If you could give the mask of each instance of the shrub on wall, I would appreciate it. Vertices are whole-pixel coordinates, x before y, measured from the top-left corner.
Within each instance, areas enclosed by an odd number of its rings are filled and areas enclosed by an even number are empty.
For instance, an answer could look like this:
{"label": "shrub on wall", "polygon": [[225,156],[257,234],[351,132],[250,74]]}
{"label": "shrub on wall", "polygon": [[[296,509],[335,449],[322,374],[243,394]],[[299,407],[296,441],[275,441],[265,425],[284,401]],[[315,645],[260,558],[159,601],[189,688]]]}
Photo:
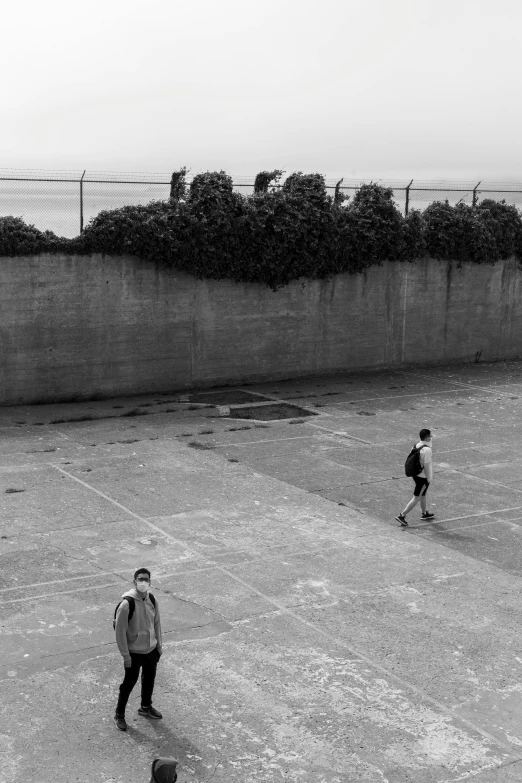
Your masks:
{"label": "shrub on wall", "polygon": [[262,171],[257,174],[254,183],[254,194],[267,192],[269,187],[273,182],[275,187],[284,172],[281,170],[274,170],[272,171]]}
{"label": "shrub on wall", "polygon": [[507,258],[514,255],[522,259],[522,223],[519,212],[515,206],[506,204],[504,199],[499,202],[490,199],[484,199],[478,206],[477,211],[488,230],[494,239],[499,258]]}
{"label": "shrub on wall", "polygon": [[56,252],[65,247],[68,241],[58,237],[49,231],[41,232],[32,225],[26,224],[22,218],[7,216],[0,219],[0,256],[34,255],[44,252]]}
{"label": "shrub on wall", "polygon": [[412,262],[417,259],[425,257],[427,253],[426,241],[423,216],[421,212],[413,209],[408,214],[403,220],[402,225],[402,243],[400,253],[400,260]]}
{"label": "shrub on wall", "polygon": [[197,277],[264,283],[275,289],[299,277],[322,278],[343,272],[357,273],[386,260],[414,261],[428,254],[435,258],[484,263],[515,255],[522,259],[522,221],[518,210],[501,202],[484,200],[475,208],[460,203],[453,207],[447,202],[433,202],[423,213],[413,210],[404,218],[393,201],[393,190],[372,183],[361,186],[351,200],[328,196],[322,175],[297,172],[290,175],[281,187],[269,186],[280,178],[282,171],[262,172],[257,176],[253,195],[247,196],[234,192],[231,177],[224,172],[207,172],[195,176],[187,189],[185,180],[186,168],[173,174],[170,198],[143,206],[130,206],[102,212],[91,221],[80,236],[70,240],[39,230],[14,217],[0,218],[0,255],[11,256],[50,252],[128,254],[189,273]]}
{"label": "shrub on wall", "polygon": [[400,256],[403,243],[403,218],[393,201],[393,190],[374,184],[368,184],[361,187],[347,207],[338,209],[338,224],[340,232],[340,246],[345,259],[345,265],[349,271],[360,271],[373,265],[380,264],[385,260],[397,260]]}
{"label": "shrub on wall", "polygon": [[431,203],[423,213],[424,230],[427,252],[431,257],[443,259],[453,259],[460,263],[467,261],[478,263],[488,262],[493,263],[500,257],[494,236],[479,209],[460,203],[453,207],[446,201]]}

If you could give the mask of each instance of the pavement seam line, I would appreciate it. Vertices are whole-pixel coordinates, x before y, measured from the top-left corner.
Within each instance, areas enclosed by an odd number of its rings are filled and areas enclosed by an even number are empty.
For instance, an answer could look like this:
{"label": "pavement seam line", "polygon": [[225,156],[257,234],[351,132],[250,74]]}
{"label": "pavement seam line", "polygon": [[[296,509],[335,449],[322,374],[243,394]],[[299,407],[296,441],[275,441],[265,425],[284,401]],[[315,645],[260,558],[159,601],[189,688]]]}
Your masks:
{"label": "pavement seam line", "polygon": [[[291,617],[330,641],[346,649],[353,655],[380,672],[406,689],[414,693],[421,699],[426,701],[448,716],[454,721],[459,722],[480,735],[496,746],[501,748],[507,752],[513,757],[513,749],[505,743],[459,715],[449,708],[429,695],[424,693],[415,685],[404,680],[386,669],[363,654],[355,651],[343,640],[331,635],[319,627],[294,612],[234,574],[226,568],[218,565],[216,569],[220,571],[281,610],[285,614]],[[188,551],[196,554],[184,541],[170,537],[168,533],[139,515],[132,512],[121,504],[82,480],[77,478],[60,467],[52,465],[58,470],[110,502],[116,505],[144,523],[182,546]]]}

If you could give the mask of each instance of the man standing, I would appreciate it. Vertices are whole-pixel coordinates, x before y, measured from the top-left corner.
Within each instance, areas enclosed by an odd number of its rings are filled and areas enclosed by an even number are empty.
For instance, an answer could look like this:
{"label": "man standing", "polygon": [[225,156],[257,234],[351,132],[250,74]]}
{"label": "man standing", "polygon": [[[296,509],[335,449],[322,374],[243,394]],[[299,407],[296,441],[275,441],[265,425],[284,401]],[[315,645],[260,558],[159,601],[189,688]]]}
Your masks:
{"label": "man standing", "polygon": [[142,716],[153,719],[161,719],[163,715],[152,706],[152,700],[157,664],[162,653],[162,638],[159,608],[157,600],[150,592],[151,574],[147,568],[138,568],[133,577],[134,588],[124,593],[116,611],[115,620],[116,641],[124,662],[124,679],[119,688],[119,696],[114,719],[118,730],[126,731],[125,711],[128,699],[137,681],[141,670],[141,706],[138,712]]}
{"label": "man standing", "polygon": [[434,519],[435,514],[427,511],[426,504],[426,493],[431,482],[433,474],[432,455],[432,451],[431,447],[433,438],[430,429],[421,429],[419,434],[420,442],[416,444],[415,449],[419,450],[420,467],[422,468],[418,475],[413,476],[415,487],[413,496],[403,511],[394,518],[403,526],[408,526],[406,516],[417,504],[420,500],[422,510],[421,519],[426,520]]}

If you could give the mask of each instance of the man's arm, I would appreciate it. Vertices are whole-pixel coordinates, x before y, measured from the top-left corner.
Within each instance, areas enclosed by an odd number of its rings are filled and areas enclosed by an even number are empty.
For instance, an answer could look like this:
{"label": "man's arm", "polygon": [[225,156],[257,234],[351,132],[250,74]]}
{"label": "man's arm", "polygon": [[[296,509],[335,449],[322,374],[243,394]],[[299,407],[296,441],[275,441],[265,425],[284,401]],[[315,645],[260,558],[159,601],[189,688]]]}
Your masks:
{"label": "man's arm", "polygon": [[162,641],[161,622],[158,602],[156,598],[155,614],[154,621],[154,629],[157,642],[157,650],[160,655],[162,654]]}
{"label": "man's arm", "polygon": [[424,461],[424,468],[427,480],[431,483],[433,478],[432,451],[431,448],[427,447],[423,449]]}
{"label": "man's arm", "polygon": [[124,663],[126,666],[130,666],[132,662],[128,647],[127,634],[129,615],[129,602],[125,599],[121,601],[116,614],[115,632],[116,634],[116,642],[119,650],[124,659]]}

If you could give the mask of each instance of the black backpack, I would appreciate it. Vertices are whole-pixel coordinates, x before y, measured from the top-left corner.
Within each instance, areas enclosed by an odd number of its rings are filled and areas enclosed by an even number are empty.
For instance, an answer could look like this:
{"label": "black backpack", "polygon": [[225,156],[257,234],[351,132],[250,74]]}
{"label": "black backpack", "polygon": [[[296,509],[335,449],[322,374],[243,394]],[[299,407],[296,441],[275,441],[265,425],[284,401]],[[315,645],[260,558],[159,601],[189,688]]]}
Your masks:
{"label": "black backpack", "polygon": [[[129,607],[129,611],[128,620],[130,621],[134,613],[135,609],[135,601],[134,597],[130,596],[125,596],[117,605],[114,611],[113,624],[113,629],[115,629],[117,611],[119,607],[123,600],[127,600]],[[154,595],[151,593],[149,593],[149,597],[154,607],[156,606],[156,601]]]}
{"label": "black backpack", "polygon": [[423,466],[421,462],[420,453],[421,449],[427,445],[423,443],[420,447],[413,446],[405,461],[405,474],[409,477],[414,477],[423,471]]}

